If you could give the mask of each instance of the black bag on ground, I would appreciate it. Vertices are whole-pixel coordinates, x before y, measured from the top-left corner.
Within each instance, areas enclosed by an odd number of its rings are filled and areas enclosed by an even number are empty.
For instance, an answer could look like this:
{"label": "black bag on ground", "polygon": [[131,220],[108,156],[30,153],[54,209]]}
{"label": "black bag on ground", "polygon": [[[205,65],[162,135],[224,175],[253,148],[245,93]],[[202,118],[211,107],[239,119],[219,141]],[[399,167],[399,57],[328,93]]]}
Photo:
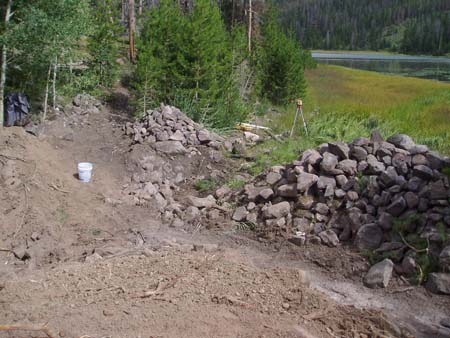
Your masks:
{"label": "black bag on ground", "polygon": [[28,98],[25,94],[21,93],[12,93],[7,96],[5,114],[5,121],[4,125],[8,127],[9,126],[22,126],[26,125],[29,121],[30,104],[29,103]]}

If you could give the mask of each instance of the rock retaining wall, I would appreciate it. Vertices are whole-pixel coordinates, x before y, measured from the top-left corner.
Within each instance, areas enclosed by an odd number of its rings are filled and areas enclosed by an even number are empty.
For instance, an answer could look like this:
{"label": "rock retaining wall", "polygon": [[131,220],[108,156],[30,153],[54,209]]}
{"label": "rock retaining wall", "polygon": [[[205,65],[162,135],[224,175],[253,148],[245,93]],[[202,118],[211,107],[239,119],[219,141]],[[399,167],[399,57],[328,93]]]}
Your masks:
{"label": "rock retaining wall", "polygon": [[[449,178],[442,170],[450,166],[449,158],[441,156],[422,145],[416,145],[408,135],[394,135],[385,141],[377,131],[370,138],[359,138],[348,144],[340,142],[331,142],[303,152],[300,158],[289,165],[272,167],[267,173],[257,178],[253,183],[246,185],[240,197],[239,204],[233,215],[234,221],[259,223],[262,227],[265,235],[289,234],[292,242],[300,245],[309,242],[322,243],[329,246],[335,246],[342,242],[350,241],[362,252],[373,252],[390,257],[395,262],[395,270],[399,273],[413,273],[417,269],[415,259],[417,252],[414,243],[426,243],[427,253],[440,261],[440,270],[448,269],[450,257],[448,244],[450,235]],[[377,280],[373,285],[386,284]],[[391,264],[383,264],[388,268],[392,269]]]}

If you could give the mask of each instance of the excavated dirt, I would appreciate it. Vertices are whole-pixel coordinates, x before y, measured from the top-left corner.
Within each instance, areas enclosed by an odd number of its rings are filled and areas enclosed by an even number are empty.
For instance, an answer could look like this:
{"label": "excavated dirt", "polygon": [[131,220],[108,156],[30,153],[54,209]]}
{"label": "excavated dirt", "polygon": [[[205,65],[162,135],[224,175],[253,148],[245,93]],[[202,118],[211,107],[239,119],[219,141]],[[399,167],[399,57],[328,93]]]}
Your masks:
{"label": "excavated dirt", "polygon": [[[165,225],[152,207],[137,206],[123,201],[123,188],[131,182],[127,164],[130,141],[123,133],[121,127],[126,118],[116,115],[120,112],[105,108],[82,118],[81,123],[74,123],[71,116],[61,114],[45,125],[43,133],[37,138],[18,128],[0,129],[0,324],[33,324],[46,323],[61,337],[345,337],[450,337],[450,330],[438,325],[440,320],[450,315],[450,297],[439,297],[396,280],[385,290],[370,290],[362,286],[361,279],[367,268],[365,260],[346,248],[328,248],[314,245],[301,248],[287,242],[261,243],[255,240],[252,233],[240,232],[226,223],[207,231],[208,223],[193,229],[176,229]],[[83,184],[76,178],[76,162],[87,161],[94,162],[94,176],[91,183]],[[0,337],[44,337],[43,333],[26,331],[0,332]],[[178,193],[178,198],[196,193],[187,183]]]}

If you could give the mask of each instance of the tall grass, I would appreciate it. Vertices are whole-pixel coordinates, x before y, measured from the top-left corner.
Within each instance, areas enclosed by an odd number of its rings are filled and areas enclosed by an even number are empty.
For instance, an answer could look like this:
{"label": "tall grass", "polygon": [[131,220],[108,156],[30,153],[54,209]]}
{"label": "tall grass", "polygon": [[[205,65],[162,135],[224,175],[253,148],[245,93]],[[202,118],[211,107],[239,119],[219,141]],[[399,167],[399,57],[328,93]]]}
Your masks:
{"label": "tall grass", "polygon": [[[296,136],[283,142],[270,141],[254,149],[257,159],[252,168],[253,173],[258,173],[267,166],[289,162],[297,158],[301,151],[332,140],[340,140],[348,142],[358,137],[368,137],[375,128],[379,128],[385,137],[398,133],[405,133],[411,135],[417,143],[426,144],[432,149],[437,150],[444,154],[450,154],[450,84],[427,80],[385,75],[377,73],[350,69],[344,67],[319,65],[317,69],[307,70],[308,93],[304,99],[304,109],[308,123],[309,137],[306,136],[300,119],[295,132]],[[271,113],[265,117],[276,133],[286,133],[291,128],[295,112],[295,104],[285,107],[277,107],[278,113]]]}

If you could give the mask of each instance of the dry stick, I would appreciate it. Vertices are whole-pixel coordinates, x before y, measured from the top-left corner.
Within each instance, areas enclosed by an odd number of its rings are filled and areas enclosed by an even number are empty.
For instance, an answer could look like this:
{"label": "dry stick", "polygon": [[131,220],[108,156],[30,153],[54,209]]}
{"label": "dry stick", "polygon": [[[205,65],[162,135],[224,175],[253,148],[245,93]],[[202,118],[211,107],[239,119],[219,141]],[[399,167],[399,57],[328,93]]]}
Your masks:
{"label": "dry stick", "polygon": [[0,331],[15,331],[19,330],[34,331],[40,331],[44,333],[50,338],[59,338],[59,335],[54,333],[46,324],[37,325],[33,324],[13,324],[11,325],[0,325]]}
{"label": "dry stick", "polygon": [[49,188],[50,187],[57,191],[64,193],[70,193],[70,191],[63,190],[59,188],[54,184],[52,183],[53,184],[49,184]]}
{"label": "dry stick", "polygon": [[429,247],[429,241],[427,237],[427,248],[423,249],[417,249],[408,243],[400,232],[398,232],[402,240],[406,246],[417,253],[427,253],[428,255]]}

